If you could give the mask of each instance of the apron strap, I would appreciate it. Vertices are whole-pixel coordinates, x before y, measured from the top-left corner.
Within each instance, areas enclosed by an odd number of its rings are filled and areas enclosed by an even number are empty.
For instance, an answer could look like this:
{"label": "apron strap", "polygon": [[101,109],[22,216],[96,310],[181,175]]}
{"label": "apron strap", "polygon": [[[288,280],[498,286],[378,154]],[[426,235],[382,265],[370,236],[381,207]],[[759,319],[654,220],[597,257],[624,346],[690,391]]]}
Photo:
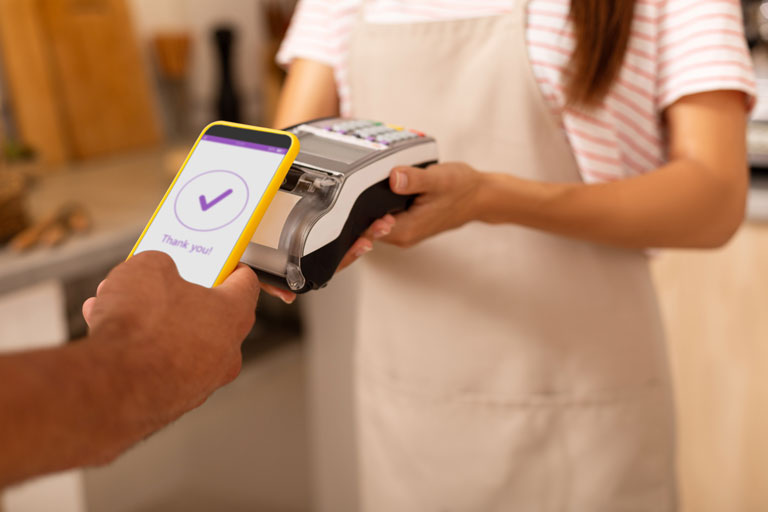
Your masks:
{"label": "apron strap", "polygon": [[[514,0],[514,12],[520,15],[523,20],[526,20],[527,10],[528,4],[530,0]],[[527,22],[524,22],[524,26],[527,26]]]}
{"label": "apron strap", "polygon": [[371,0],[361,0],[359,6],[357,16],[357,24],[362,25],[365,21],[365,12],[367,8],[371,2]]}

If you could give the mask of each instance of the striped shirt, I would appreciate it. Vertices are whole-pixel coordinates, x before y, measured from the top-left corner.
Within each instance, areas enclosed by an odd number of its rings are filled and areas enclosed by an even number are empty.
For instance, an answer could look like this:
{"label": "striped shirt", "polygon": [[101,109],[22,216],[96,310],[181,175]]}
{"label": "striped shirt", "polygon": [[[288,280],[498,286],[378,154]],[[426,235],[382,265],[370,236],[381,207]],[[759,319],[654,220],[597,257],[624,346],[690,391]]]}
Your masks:
{"label": "striped shirt", "polygon": [[[565,80],[569,59],[575,45],[573,26],[569,18],[569,0],[530,0],[527,12],[527,36],[529,56],[536,79],[549,105],[561,120],[585,182],[602,182],[642,174],[658,167],[665,162],[665,144],[661,112],[683,96],[712,90],[734,90],[746,92],[751,102],[755,96],[755,81],[750,57],[744,39],[740,0],[637,0],[629,45],[619,76],[601,106],[588,112],[565,106]],[[293,58],[305,58],[325,63],[333,67],[343,115],[351,111],[347,66],[351,34],[364,0],[301,0],[277,57],[279,63],[286,66]],[[404,23],[446,20],[499,15],[511,12],[516,0],[373,0],[366,3],[364,17],[368,23]]]}

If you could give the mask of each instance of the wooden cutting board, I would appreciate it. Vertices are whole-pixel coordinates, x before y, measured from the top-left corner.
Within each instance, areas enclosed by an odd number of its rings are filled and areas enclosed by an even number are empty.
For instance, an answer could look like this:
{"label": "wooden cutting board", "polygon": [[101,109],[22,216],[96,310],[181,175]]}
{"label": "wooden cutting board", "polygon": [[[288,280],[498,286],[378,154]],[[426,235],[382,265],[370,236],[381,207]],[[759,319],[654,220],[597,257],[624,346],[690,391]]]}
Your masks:
{"label": "wooden cutting board", "polygon": [[125,0],[0,0],[0,41],[2,48],[2,58],[11,95],[14,116],[24,141],[36,149],[47,163],[55,163],[73,157],[84,158],[153,145],[162,140],[150,83]]}
{"label": "wooden cutting board", "polygon": [[150,146],[160,141],[160,134],[156,112],[147,74],[125,0],[38,0],[44,25],[52,48],[54,73],[57,77],[65,111],[65,121],[71,137],[73,153],[76,157],[88,157],[122,150]]}
{"label": "wooden cutting board", "polygon": [[30,0],[0,0],[0,55],[3,66],[3,71],[13,115],[19,135],[27,144],[36,149],[41,161],[47,164],[56,164],[65,161],[70,155],[70,145],[67,137],[52,69],[50,65],[49,46],[44,28],[41,23],[37,2]]}

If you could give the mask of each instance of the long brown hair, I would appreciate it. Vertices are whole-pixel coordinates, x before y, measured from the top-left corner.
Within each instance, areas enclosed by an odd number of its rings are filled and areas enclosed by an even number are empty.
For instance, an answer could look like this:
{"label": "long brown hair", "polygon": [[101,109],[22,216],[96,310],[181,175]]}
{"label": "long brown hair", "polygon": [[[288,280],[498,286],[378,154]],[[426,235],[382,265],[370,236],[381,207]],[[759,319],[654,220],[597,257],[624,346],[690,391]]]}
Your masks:
{"label": "long brown hair", "polygon": [[605,97],[620,71],[628,45],[636,0],[570,0],[570,14],[574,24],[576,44],[566,85],[568,104],[590,107],[599,104]]}

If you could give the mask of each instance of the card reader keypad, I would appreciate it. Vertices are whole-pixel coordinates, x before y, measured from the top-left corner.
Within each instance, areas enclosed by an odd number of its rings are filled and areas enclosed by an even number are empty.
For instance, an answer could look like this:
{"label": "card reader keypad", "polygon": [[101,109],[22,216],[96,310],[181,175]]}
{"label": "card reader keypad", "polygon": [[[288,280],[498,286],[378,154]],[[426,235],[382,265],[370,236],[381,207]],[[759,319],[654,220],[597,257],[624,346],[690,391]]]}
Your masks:
{"label": "card reader keypad", "polygon": [[424,136],[423,133],[413,130],[408,130],[399,126],[389,125],[378,122],[359,120],[351,120],[334,123],[325,127],[326,130],[350,137],[388,145],[399,142]]}

